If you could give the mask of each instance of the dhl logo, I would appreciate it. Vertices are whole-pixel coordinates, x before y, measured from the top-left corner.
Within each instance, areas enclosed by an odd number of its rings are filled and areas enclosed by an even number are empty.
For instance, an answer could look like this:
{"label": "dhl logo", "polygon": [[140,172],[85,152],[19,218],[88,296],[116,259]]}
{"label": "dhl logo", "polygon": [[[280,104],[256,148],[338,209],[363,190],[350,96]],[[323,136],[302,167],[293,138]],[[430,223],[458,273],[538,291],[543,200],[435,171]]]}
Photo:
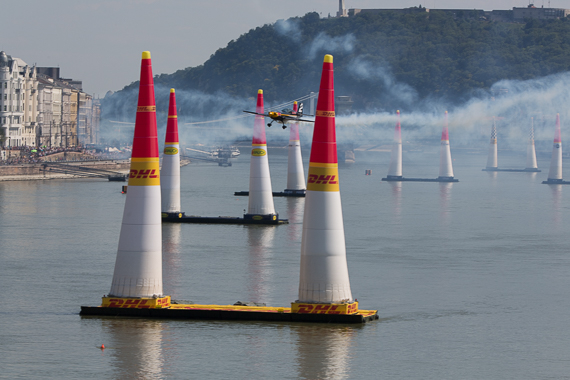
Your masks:
{"label": "dhl logo", "polygon": [[137,112],[155,112],[156,110],[156,106],[138,106],[137,108]]}
{"label": "dhl logo", "polygon": [[334,184],[338,184],[338,181],[335,180],[336,176],[337,175],[326,175],[328,176],[323,175],[309,174],[308,179],[308,183],[323,184],[329,184],[333,185]]}
{"label": "dhl logo", "polygon": [[179,152],[177,148],[173,147],[165,147],[164,150],[164,154],[171,155],[175,155]]}
{"label": "dhl logo", "polygon": [[158,178],[158,174],[155,174],[156,170],[157,169],[146,169],[148,170],[140,169],[142,170],[131,169],[130,172],[129,178],[136,178],[138,179],[143,178],[141,179],[148,178]]}
{"label": "dhl logo", "polygon": [[134,157],[131,163],[131,167],[129,177],[129,186],[160,186],[160,174],[159,167],[158,158],[140,159],[135,159]]}
{"label": "dhl logo", "polygon": [[309,171],[307,185],[307,190],[320,191],[339,191],[338,170],[337,166],[331,167],[320,167],[310,166]]}
{"label": "dhl logo", "polygon": [[266,151],[264,149],[256,148],[254,149],[252,149],[252,156],[264,156],[266,155]]}
{"label": "dhl logo", "polygon": [[350,304],[311,304],[293,303],[291,312],[295,313],[310,314],[353,314],[358,312],[358,304],[359,303],[355,302]]}
{"label": "dhl logo", "polygon": [[118,308],[137,308],[141,309],[156,308],[162,308],[170,306],[170,297],[166,297],[162,298],[142,299],[118,298],[103,298],[103,307]]}
{"label": "dhl logo", "polygon": [[316,112],[316,116],[327,117],[335,117],[335,111],[323,111],[317,110]]}

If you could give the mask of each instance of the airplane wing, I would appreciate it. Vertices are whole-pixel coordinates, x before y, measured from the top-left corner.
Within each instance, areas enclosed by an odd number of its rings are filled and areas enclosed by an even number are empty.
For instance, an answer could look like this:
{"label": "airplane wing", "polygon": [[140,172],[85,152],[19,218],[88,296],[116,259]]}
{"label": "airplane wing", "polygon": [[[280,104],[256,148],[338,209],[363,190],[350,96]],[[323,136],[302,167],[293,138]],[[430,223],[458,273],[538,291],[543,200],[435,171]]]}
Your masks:
{"label": "airplane wing", "polygon": [[293,121],[308,122],[314,123],[314,120],[297,119],[296,119]]}
{"label": "airplane wing", "polygon": [[259,115],[267,117],[268,117],[270,116],[266,114],[256,113],[258,112],[246,111],[244,110],[243,112],[252,114]]}

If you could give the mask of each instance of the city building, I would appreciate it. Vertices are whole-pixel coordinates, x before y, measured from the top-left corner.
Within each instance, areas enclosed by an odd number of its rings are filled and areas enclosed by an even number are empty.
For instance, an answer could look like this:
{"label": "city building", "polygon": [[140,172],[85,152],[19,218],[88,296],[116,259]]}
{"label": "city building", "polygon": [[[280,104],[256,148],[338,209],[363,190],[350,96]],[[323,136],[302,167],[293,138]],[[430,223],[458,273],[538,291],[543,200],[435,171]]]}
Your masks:
{"label": "city building", "polygon": [[100,103],[95,104],[91,95],[82,92],[82,82],[77,80],[61,78],[59,67],[43,67],[29,66],[22,59],[11,57],[1,50],[0,55],[0,145],[8,147],[29,146],[69,147],[81,145],[98,143],[100,112]]}
{"label": "city building", "polygon": [[37,71],[35,66],[31,67],[22,60],[8,55],[4,51],[0,51],[0,137],[3,146],[14,147],[25,145],[36,146],[37,120]]}

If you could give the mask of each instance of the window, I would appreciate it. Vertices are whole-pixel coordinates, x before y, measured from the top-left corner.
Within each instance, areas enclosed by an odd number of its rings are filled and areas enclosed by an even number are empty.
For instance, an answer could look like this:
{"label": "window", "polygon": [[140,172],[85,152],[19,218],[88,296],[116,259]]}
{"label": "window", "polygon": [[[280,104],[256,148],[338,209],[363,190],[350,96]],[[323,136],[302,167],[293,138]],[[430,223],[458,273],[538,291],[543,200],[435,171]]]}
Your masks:
{"label": "window", "polygon": [[4,100],[7,100],[7,94],[4,94]]}
{"label": "window", "polygon": [[4,82],[4,88],[7,88],[7,82]]}
{"label": "window", "polygon": [[7,111],[7,107],[8,106],[4,105],[4,111]]}

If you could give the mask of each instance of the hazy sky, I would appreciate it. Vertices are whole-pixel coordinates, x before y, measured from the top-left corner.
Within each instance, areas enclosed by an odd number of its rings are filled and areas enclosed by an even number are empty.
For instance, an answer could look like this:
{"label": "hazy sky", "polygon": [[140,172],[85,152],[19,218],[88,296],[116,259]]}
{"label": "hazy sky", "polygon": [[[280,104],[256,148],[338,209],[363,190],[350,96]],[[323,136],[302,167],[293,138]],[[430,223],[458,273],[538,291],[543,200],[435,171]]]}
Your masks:
{"label": "hazy sky", "polygon": [[[108,90],[116,91],[138,79],[140,66],[141,51],[151,50],[154,74],[171,73],[179,69],[204,63],[217,49],[225,47],[228,42],[258,26],[315,11],[323,16],[334,15],[338,9],[338,0],[141,0],[20,0],[2,2],[2,21],[0,25],[0,49],[11,55],[22,59],[30,65],[47,66],[59,66],[63,77],[82,80],[85,92],[103,97]],[[421,5],[428,8],[455,8],[492,10],[528,6],[528,0],[345,0],[346,8],[400,8]],[[570,0],[535,1],[536,6],[570,8]]]}

